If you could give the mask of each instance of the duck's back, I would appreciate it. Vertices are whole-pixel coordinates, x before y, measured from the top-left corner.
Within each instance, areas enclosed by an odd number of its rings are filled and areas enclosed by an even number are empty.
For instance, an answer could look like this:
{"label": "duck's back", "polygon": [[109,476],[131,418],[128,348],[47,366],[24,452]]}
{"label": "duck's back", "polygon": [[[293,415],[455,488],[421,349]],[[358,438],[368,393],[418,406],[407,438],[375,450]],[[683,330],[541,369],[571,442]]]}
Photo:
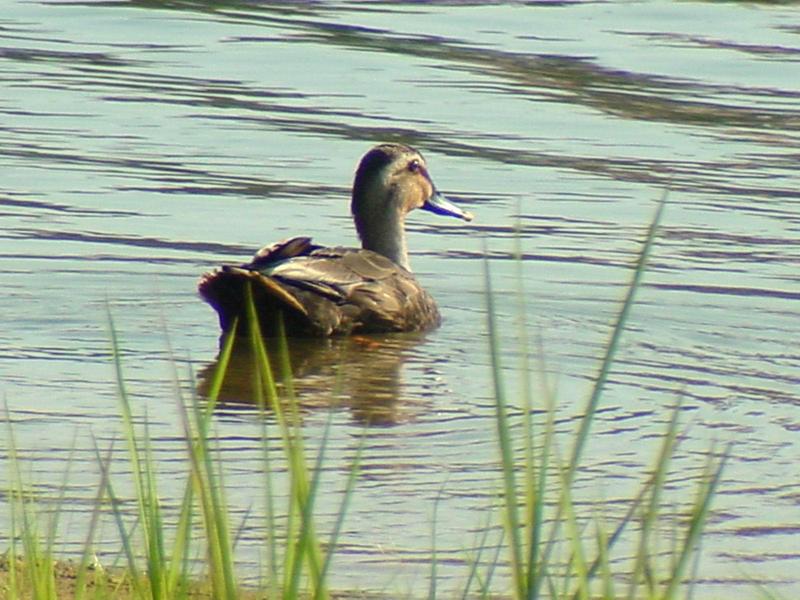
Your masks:
{"label": "duck's back", "polygon": [[[200,294],[218,311],[222,330],[229,331],[238,316],[239,322],[246,323],[246,287],[251,284],[254,302],[264,333],[269,336],[276,335],[278,320],[282,318],[288,334],[298,336],[326,336],[362,333],[418,331],[439,325],[440,317],[434,300],[419,284],[411,273],[380,254],[368,250],[340,247],[328,248],[312,245],[310,238],[300,237],[277,243],[258,252],[250,263],[237,267],[226,266],[202,277],[199,286]],[[247,330],[246,326],[238,329],[239,334]]]}

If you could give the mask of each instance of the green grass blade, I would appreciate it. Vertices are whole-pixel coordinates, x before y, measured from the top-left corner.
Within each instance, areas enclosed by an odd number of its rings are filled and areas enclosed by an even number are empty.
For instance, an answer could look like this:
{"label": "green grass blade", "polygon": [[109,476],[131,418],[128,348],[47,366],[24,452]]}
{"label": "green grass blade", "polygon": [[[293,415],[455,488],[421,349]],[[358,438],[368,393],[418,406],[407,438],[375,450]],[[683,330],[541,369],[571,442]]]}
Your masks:
{"label": "green grass blade", "polygon": [[498,329],[496,324],[494,301],[487,252],[484,247],[484,281],[491,367],[496,407],[495,424],[500,448],[504,497],[504,511],[510,558],[515,594],[519,598],[527,597],[526,582],[527,578],[524,572],[523,552],[519,529],[519,518],[517,504],[517,488],[511,436],[500,358]]}
{"label": "green grass blade", "polygon": [[[535,589],[538,573],[537,564],[539,556],[547,467],[549,458],[548,445],[545,444],[541,459],[541,464],[537,464],[534,445],[535,435],[533,388],[531,382],[531,366],[529,356],[530,345],[527,333],[528,329],[527,316],[527,295],[525,291],[521,239],[521,207],[518,202],[514,241],[514,255],[516,267],[517,297],[517,329],[519,333],[520,361],[521,390],[523,401],[523,439],[525,488],[525,519],[526,543],[523,554],[527,554],[524,568],[526,575],[525,589],[529,598],[531,590]],[[540,372],[542,381],[546,381],[546,369],[543,363],[544,352],[539,352],[542,362]],[[553,405],[548,401],[548,407]]]}
{"label": "green grass blade", "polygon": [[269,433],[264,412],[263,398],[259,408],[262,425],[262,442],[264,473],[265,505],[265,514],[267,538],[267,563],[266,567],[267,575],[266,585],[269,598],[275,598],[279,597],[280,579],[278,557],[278,546],[276,538],[277,526],[276,513],[272,481],[273,475],[270,457]]}
{"label": "green grass blade", "polygon": [[[131,540],[131,535],[126,531],[125,524],[120,509],[121,502],[116,495],[110,477],[105,477],[106,490],[106,494],[109,500],[109,504],[119,533],[127,563],[126,567],[130,575],[131,584],[134,590],[134,595],[139,598],[145,598],[147,595],[142,585],[142,579],[140,575]],[[111,453],[109,457],[106,462],[101,455],[99,449],[95,446],[94,450],[96,459],[102,470],[110,470]]]}
{"label": "green grass blade", "polygon": [[475,555],[468,557],[467,562],[469,566],[468,576],[464,585],[461,600],[466,600],[471,597],[472,582],[476,580],[480,586],[481,580],[478,570],[483,555],[486,551],[492,516],[492,512],[490,509],[487,513],[487,519],[482,528],[482,534],[477,544]]}
{"label": "green grass blade", "polygon": [[189,411],[181,403],[179,410],[182,418],[190,466],[191,478],[199,503],[201,516],[207,541],[208,565],[212,587],[215,598],[234,600],[237,595],[229,530],[226,518],[226,505],[222,496],[222,487],[214,469],[208,435],[210,414],[200,409],[196,402],[191,406],[193,419],[189,419]]}
{"label": "green grass blade", "polygon": [[437,574],[438,560],[436,552],[437,543],[438,508],[443,492],[444,487],[440,488],[434,501],[432,519],[431,542],[430,574],[429,581],[428,600],[435,600],[437,593]]}
{"label": "green grass blade", "polygon": [[500,555],[502,551],[505,532],[501,530],[500,539],[495,549],[495,553],[492,560],[489,565],[487,572],[481,587],[481,597],[486,598],[490,597],[491,586],[494,575],[500,562]]}
{"label": "green grass blade", "polygon": [[[334,553],[349,505],[351,499],[354,491],[360,469],[361,460],[366,438],[364,433],[360,439],[356,454],[350,466],[347,480],[342,495],[342,500],[339,508],[337,512],[337,518],[329,537],[327,545],[328,551],[325,553],[324,560],[320,573],[320,580],[326,583],[329,570]],[[320,584],[317,588],[314,597],[315,600],[323,600],[322,591],[326,588]]]}
{"label": "green grass blade", "polygon": [[[107,316],[111,341],[111,349],[121,410],[123,419],[123,431],[127,444],[137,502],[138,516],[141,526],[148,569],[147,574],[151,589],[151,593],[154,598],[164,598],[164,565],[166,561],[163,539],[163,530],[157,496],[153,460],[148,436],[145,436],[144,448],[140,447],[136,436],[133,414],[123,372],[119,340],[110,307],[107,306]],[[129,567],[132,566],[132,552],[125,551],[129,559]],[[109,496],[114,492],[109,482],[108,490]],[[119,529],[122,536],[126,536],[124,526]],[[117,511],[116,516],[122,518]]]}
{"label": "green grass blade", "polygon": [[[647,486],[650,490],[650,499],[645,507],[641,526],[639,547],[637,552],[628,595],[629,599],[636,597],[637,584],[644,579],[648,564],[651,533],[656,525],[662,501],[662,494],[672,456],[674,455],[678,430],[678,420],[683,397],[679,397],[678,401],[672,412],[662,444],[653,468],[651,481]],[[655,590],[651,585],[647,591],[648,596],[655,596]]]}
{"label": "green grass blade", "polygon": [[[99,463],[100,469],[100,481],[94,501],[94,505],[85,542],[76,577],[74,596],[74,600],[82,600],[84,594],[86,590],[86,576],[93,544],[94,538],[98,525],[109,476],[109,467],[113,451],[113,441],[107,452],[105,460]],[[97,450],[97,442],[93,437],[93,445]]]}
{"label": "green grass blade", "polygon": [[192,534],[192,528],[194,521],[194,509],[193,504],[194,496],[190,478],[186,483],[180,509],[170,561],[168,567],[166,588],[173,596],[178,589],[184,587],[189,577],[189,563]]}
{"label": "green grass blade", "polygon": [[570,463],[569,480],[573,476],[581,457],[598,404],[613,363],[616,352],[645,270],[651,250],[655,241],[668,195],[666,190],[660,200],[647,232],[635,265],[628,285],[626,294],[609,338],[605,346],[605,352],[593,385],[576,438]]}
{"label": "green grass blade", "polygon": [[[547,494],[548,473],[550,469],[551,453],[555,446],[555,404],[554,395],[548,387],[546,376],[547,370],[546,365],[542,362],[539,369],[542,381],[542,387],[541,394],[544,399],[545,421],[543,429],[544,433],[541,452],[538,462],[538,477],[534,480],[535,489],[529,501],[534,504],[529,508],[531,523],[528,542],[528,565],[527,598],[532,599],[537,597],[546,573],[546,554],[543,559],[541,551],[544,523],[544,511]],[[544,351],[540,338],[538,344],[538,354],[543,362]],[[532,430],[528,435],[533,436]],[[558,530],[554,528],[554,534]]]}
{"label": "green grass blade", "polygon": [[[316,537],[313,511],[322,474],[325,454],[327,447],[333,416],[330,412],[313,469],[313,475],[308,483],[302,449],[295,445],[294,452],[296,461],[302,462],[303,468],[293,475],[293,479],[297,484],[295,491],[297,495],[296,500],[300,516],[300,531],[297,544],[297,559],[293,566],[290,591],[293,595],[297,593],[303,564],[307,562],[313,589],[313,595],[325,598],[329,597],[326,586],[320,575],[324,560],[318,538]],[[293,437],[299,441],[301,432],[295,431]]]}
{"label": "green grass blade", "polygon": [[220,391],[224,382],[236,338],[236,333],[238,325],[238,317],[236,317],[230,330],[224,334],[224,340],[218,358],[217,366],[213,374],[209,387],[207,398],[208,404],[206,410],[207,419],[211,415],[216,407]]}
{"label": "green grass blade", "polygon": [[[601,597],[610,599],[617,598],[614,588],[614,580],[610,562],[610,555],[609,551],[610,547],[609,538],[606,529],[598,518],[596,522],[596,545],[598,549],[598,559],[602,589],[602,593]],[[591,581],[591,575],[587,578]]]}
{"label": "green grass blade", "polygon": [[4,397],[4,408],[6,416],[7,440],[8,462],[11,473],[8,479],[8,492],[10,512],[11,538],[9,562],[9,593],[16,594],[20,584],[17,579],[18,566],[16,541],[20,535],[23,540],[23,546],[28,533],[23,523],[22,531],[18,531],[18,505],[24,503],[24,493],[19,462],[20,461],[7,400]]}
{"label": "green grass blade", "polygon": [[678,559],[674,568],[668,579],[669,582],[663,594],[663,599],[670,599],[675,597],[678,587],[684,578],[684,573],[692,553],[697,544],[709,511],[711,501],[721,480],[726,461],[730,455],[731,444],[727,446],[716,466],[713,465],[714,452],[709,452],[708,460],[704,477],[696,498],[695,504],[691,511],[689,525],[682,546],[679,550]]}
{"label": "green grass blade", "polygon": [[[561,479],[560,484],[559,511],[560,518],[564,520],[570,550],[569,571],[565,575],[565,582],[574,581],[577,585],[576,597],[580,600],[588,600],[589,595],[586,560],[582,542],[582,537],[572,497],[572,487],[568,482],[568,469],[559,464],[557,471]],[[559,597],[567,598],[569,594],[562,593]]]}

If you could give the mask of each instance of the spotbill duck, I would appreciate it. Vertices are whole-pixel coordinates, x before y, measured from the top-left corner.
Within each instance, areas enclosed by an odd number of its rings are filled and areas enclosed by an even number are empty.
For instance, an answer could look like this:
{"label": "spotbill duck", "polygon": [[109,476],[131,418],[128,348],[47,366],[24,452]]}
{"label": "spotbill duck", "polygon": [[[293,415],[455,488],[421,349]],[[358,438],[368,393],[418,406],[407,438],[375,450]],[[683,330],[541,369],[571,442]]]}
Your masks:
{"label": "spotbill duck", "polygon": [[438,326],[441,319],[434,298],[420,286],[410,269],[405,234],[405,219],[408,213],[417,208],[470,221],[473,215],[453,204],[436,190],[422,154],[407,145],[385,143],[375,146],[364,155],[357,168],[353,185],[351,209],[363,248],[323,247],[312,243],[310,237],[296,237],[261,248],[249,263],[239,266],[224,266],[201,277],[198,288],[201,295],[218,313],[221,327],[226,333],[237,321],[243,324],[238,333],[247,331],[247,285],[251,286],[253,300],[264,335],[271,336],[278,332],[278,320],[282,318],[286,334],[294,336],[326,336],[386,332],[419,331]]}

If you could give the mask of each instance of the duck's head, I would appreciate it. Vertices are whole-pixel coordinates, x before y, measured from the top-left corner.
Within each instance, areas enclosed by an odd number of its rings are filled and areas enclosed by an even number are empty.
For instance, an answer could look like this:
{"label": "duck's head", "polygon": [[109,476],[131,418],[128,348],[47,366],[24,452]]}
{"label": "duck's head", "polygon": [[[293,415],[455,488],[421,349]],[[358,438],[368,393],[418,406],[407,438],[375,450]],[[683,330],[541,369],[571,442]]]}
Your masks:
{"label": "duck's head", "polygon": [[421,153],[406,145],[390,143],[384,143],[374,147],[362,157],[356,172],[353,187],[351,207],[358,233],[365,248],[379,252],[402,266],[408,268],[403,230],[405,216],[414,209],[422,209],[442,215],[453,216],[468,221],[472,220],[472,215],[451,202],[438,192],[428,172],[426,162]]}

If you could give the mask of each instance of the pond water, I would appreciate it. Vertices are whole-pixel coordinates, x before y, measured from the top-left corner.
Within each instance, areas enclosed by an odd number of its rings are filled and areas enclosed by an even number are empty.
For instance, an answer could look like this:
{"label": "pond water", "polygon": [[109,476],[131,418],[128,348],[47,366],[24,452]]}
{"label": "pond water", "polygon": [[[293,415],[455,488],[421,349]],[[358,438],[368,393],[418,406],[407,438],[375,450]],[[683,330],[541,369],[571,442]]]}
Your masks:
{"label": "pond water", "polygon": [[[301,233],[330,244],[356,244],[347,204],[353,168],[375,141],[400,140],[423,150],[437,186],[477,216],[471,224],[424,214],[409,218],[412,268],[441,305],[444,325],[424,336],[319,345],[296,376],[306,404],[338,407],[306,412],[303,428],[312,443],[333,418],[325,486],[338,491],[366,424],[364,465],[334,566],[334,587],[426,594],[435,505],[440,589],[458,590],[467,577],[466,560],[478,541],[498,485],[482,259],[487,246],[510,396],[517,406],[519,281],[525,285],[527,334],[540,338],[550,382],[559,392],[559,430],[566,445],[581,412],[646,228],[665,188],[671,189],[661,229],[602,404],[577,491],[580,503],[612,520],[622,515],[654,456],[677,396],[684,395],[683,439],[669,484],[678,501],[691,497],[709,448],[735,442],[703,541],[697,592],[703,597],[752,598],[757,583],[790,596],[800,591],[800,184],[800,15],[792,5],[767,3],[665,2],[394,3],[390,2],[49,2],[6,0],[0,18],[0,271],[4,304],[0,319],[0,389],[31,478],[45,490],[68,486],[60,552],[80,550],[98,477],[92,438],[104,448],[120,436],[119,408],[110,355],[108,309],[119,332],[125,371],[137,412],[150,420],[166,506],[179,503],[185,467],[172,371],[176,360],[182,380],[201,379],[216,360],[218,332],[215,313],[195,295],[198,276],[219,263],[244,261],[263,244]],[[247,405],[229,404],[216,415],[234,520],[259,505],[261,418]],[[243,534],[238,553],[246,573],[257,579],[263,547],[257,518]],[[110,524],[97,551],[112,556],[119,549]],[[0,550],[7,547],[7,498],[1,497]],[[319,507],[323,528],[332,522],[339,496]],[[336,364],[347,363],[338,389]],[[118,442],[120,474],[127,468]]]}

